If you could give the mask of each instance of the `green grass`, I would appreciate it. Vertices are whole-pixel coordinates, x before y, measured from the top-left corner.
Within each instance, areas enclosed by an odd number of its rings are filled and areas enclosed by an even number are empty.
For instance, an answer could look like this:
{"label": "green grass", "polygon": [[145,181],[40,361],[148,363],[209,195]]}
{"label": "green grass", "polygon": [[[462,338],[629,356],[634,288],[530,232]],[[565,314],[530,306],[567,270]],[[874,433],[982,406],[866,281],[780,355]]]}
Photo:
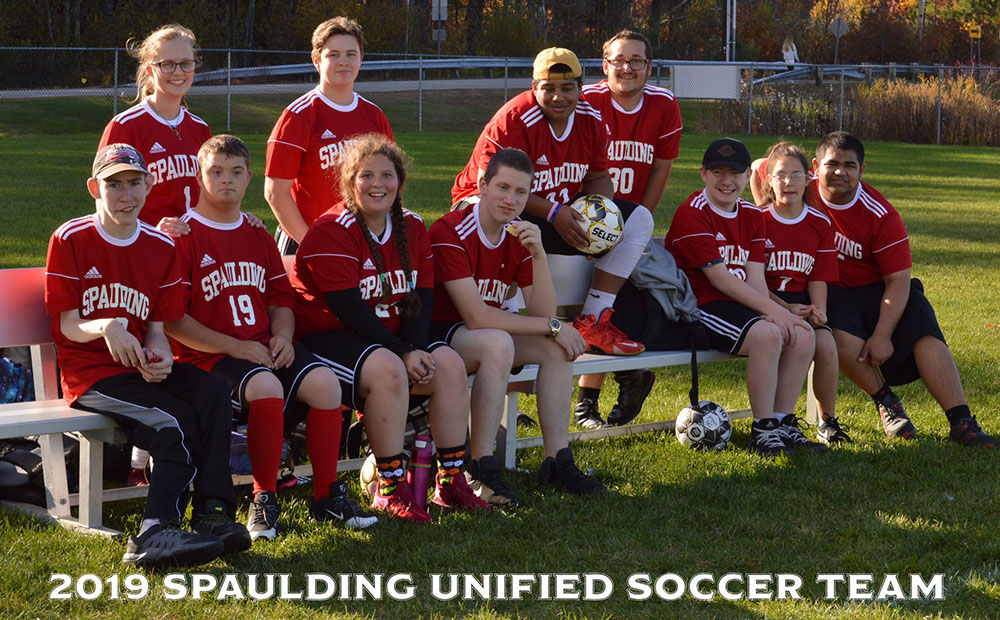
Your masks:
{"label": "green grass", "polygon": [[[51,573],[123,575],[121,543],[74,535],[7,512],[0,513],[0,549],[6,562],[0,573],[0,618],[102,617],[153,618],[305,617],[634,618],[997,618],[1000,614],[1000,566],[998,453],[964,450],[948,443],[942,414],[919,383],[898,389],[920,433],[912,443],[890,443],[880,431],[871,403],[843,379],[838,410],[857,443],[835,451],[764,461],[745,451],[750,424],[737,421],[732,450],[712,455],[691,452],[661,433],[577,444],[577,460],[613,489],[610,497],[584,500],[539,487],[533,473],[541,463],[540,449],[518,452],[519,471],[506,476],[526,505],[511,515],[438,515],[436,523],[422,528],[387,520],[362,533],[318,526],[308,519],[309,487],[282,496],[282,536],[277,542],[199,569],[209,574],[291,573],[293,586],[302,587],[305,573],[411,573],[418,593],[409,601],[164,601],[161,575],[151,575],[152,594],[144,600],[49,600]],[[996,303],[1000,232],[994,149],[869,143],[866,179],[888,196],[902,213],[911,236],[915,275],[923,279],[961,371],[970,403],[986,430],[999,431],[1000,312]],[[0,267],[43,265],[48,234],[62,221],[94,209],[84,187],[97,135],[70,133],[54,137],[0,136]],[[602,602],[537,600],[437,601],[430,594],[430,573],[605,573],[616,583],[614,595]],[[699,601],[687,596],[676,601],[630,601],[626,592],[629,574],[658,574],[795,573],[804,578],[801,601]],[[399,133],[398,139],[415,161],[405,202],[431,222],[448,207],[450,184],[467,159],[475,132]],[[885,574],[945,574],[944,600],[884,603],[825,600],[817,573],[874,573],[876,588]],[[700,186],[696,168],[711,135],[686,135],[667,193],[656,213],[656,234],[664,235],[675,206]],[[741,362],[702,366],[701,393],[731,410],[748,406]],[[639,421],[671,417],[684,406],[690,378],[682,367],[658,370],[658,381]],[[265,134],[244,134],[254,155],[254,177],[246,206],[274,226],[261,194]],[[135,530],[141,502],[112,503],[105,519],[112,528]],[[749,137],[751,152],[760,154],[775,138]],[[601,409],[607,413],[617,396],[613,387],[602,394]],[[533,398],[522,397],[522,409],[534,411]],[[348,474],[353,493],[358,494],[356,477]],[[240,489],[241,512],[249,499]]]}

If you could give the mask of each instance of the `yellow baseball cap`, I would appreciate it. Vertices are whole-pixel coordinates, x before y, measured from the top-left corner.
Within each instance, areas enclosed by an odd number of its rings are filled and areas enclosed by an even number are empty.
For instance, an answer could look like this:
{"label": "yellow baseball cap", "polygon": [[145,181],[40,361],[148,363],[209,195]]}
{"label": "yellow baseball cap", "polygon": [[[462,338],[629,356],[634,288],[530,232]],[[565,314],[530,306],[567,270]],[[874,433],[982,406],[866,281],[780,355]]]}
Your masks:
{"label": "yellow baseball cap", "polygon": [[[581,77],[583,72],[577,56],[569,49],[556,47],[552,47],[543,50],[535,57],[533,65],[533,73],[532,78],[536,80],[559,79],[573,79]],[[570,72],[552,72],[551,67],[558,64],[569,66]]]}

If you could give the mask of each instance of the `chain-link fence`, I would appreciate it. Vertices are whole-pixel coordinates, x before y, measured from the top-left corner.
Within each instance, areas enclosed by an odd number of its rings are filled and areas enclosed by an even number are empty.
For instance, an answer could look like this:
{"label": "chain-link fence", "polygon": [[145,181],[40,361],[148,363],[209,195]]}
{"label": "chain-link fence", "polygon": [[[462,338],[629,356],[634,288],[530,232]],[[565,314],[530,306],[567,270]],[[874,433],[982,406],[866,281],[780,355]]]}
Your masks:
{"label": "chain-link fence", "polygon": [[[991,67],[950,67],[927,65],[785,65],[781,63],[718,63],[662,60],[654,61],[648,82],[672,89],[681,100],[687,131],[815,137],[834,129],[852,130],[866,138],[931,143],[1000,145],[1000,71]],[[0,75],[0,134],[29,134],[100,133],[112,115],[127,108],[135,97],[135,62],[122,48],[0,48],[0,62],[9,70]],[[368,54],[365,58],[355,89],[383,109],[395,131],[478,131],[507,99],[530,86],[531,58],[431,57]],[[195,84],[188,97],[189,108],[208,122],[215,132],[267,134],[283,108],[317,82],[308,52],[202,49]],[[603,78],[600,59],[583,59],[586,84]]]}

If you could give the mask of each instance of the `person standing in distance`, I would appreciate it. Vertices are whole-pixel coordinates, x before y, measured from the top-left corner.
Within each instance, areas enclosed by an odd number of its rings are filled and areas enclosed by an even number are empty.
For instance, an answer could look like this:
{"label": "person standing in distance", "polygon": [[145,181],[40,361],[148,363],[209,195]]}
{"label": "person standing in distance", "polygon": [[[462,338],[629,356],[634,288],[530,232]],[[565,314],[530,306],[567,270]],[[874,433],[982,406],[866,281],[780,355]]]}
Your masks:
{"label": "person standing in distance", "polygon": [[282,254],[293,255],[312,222],[329,209],[342,201],[337,163],[353,136],[371,133],[382,134],[392,140],[390,125],[380,108],[357,94],[353,88],[360,69],[365,45],[363,30],[356,21],[340,16],[323,22],[317,26],[312,36],[312,61],[319,74],[319,84],[312,90],[296,99],[284,110],[273,128],[267,143],[265,171],[265,197],[281,226],[275,236]]}
{"label": "person standing in distance", "polygon": [[[608,79],[583,88],[584,97],[600,112],[611,134],[608,148],[609,172],[615,188],[615,197],[637,203],[653,213],[661,199],[670,175],[673,160],[677,158],[683,125],[678,102],[671,91],[647,83],[650,74],[652,49],[647,38],[629,30],[621,30],[604,43],[602,69]],[[655,381],[655,374],[647,368],[614,373],[619,389],[618,399],[608,418],[609,425],[629,424],[638,414]],[[575,415],[576,423],[588,429],[600,428],[606,425],[598,409],[598,401],[604,374],[580,376]]]}

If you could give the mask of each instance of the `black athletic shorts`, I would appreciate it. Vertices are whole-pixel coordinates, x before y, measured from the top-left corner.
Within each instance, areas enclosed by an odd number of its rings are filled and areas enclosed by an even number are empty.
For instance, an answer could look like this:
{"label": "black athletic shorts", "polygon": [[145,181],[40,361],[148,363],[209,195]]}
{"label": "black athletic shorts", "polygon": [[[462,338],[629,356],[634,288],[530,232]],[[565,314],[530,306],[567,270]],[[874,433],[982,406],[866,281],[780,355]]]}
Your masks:
{"label": "black athletic shorts", "polygon": [[[811,300],[808,291],[770,291],[787,303],[796,304],[811,305]],[[829,324],[818,327],[814,325],[813,326],[814,331],[822,329],[827,331],[833,334]]]}
{"label": "black athletic shorts", "polygon": [[[926,336],[931,336],[945,342],[933,309],[923,292],[923,286],[919,279],[913,278],[910,283],[910,293],[907,305],[891,337],[894,350],[892,356],[879,367],[888,385],[896,386],[910,383],[920,377],[913,354],[913,348],[917,341]],[[881,304],[885,289],[882,281],[859,287],[844,288],[829,286],[828,305],[829,325],[834,329],[841,330],[864,340],[870,338],[878,321]]]}
{"label": "black athletic shorts", "polygon": [[[360,381],[356,380],[367,358],[376,350],[384,347],[344,330],[326,330],[305,335],[300,340],[313,354],[333,370],[340,382],[342,394],[342,404],[359,412],[364,412],[364,401],[360,395]],[[424,395],[411,395],[410,410],[421,405],[428,397]],[[430,352],[440,346],[448,346],[445,341],[434,341],[425,350]]]}
{"label": "black athletic shorts", "polygon": [[246,424],[250,412],[245,396],[246,387],[251,377],[260,372],[272,372],[281,383],[284,393],[286,410],[297,401],[297,391],[302,380],[313,369],[327,366],[318,359],[301,343],[293,343],[295,357],[291,366],[277,369],[272,371],[262,365],[246,360],[229,357],[222,358],[211,368],[211,373],[225,379],[231,387],[231,398],[235,424]]}
{"label": "black athletic shorts", "polygon": [[701,313],[700,321],[708,333],[710,343],[713,349],[737,355],[749,330],[753,324],[762,319],[760,315],[748,307],[733,301],[715,300],[699,306]]}
{"label": "black athletic shorts", "polygon": [[[577,255],[592,256],[567,243],[551,224],[545,219],[523,213],[521,218],[538,226],[540,231],[544,250],[549,253],[564,255]],[[622,199],[616,198],[612,201],[618,206],[622,214],[623,222],[628,220],[631,214],[640,204]],[[465,198],[452,205],[451,210],[458,210],[479,202],[480,197],[476,195]],[[583,194],[574,197],[568,204],[564,204],[561,208],[568,208],[570,204]]]}

